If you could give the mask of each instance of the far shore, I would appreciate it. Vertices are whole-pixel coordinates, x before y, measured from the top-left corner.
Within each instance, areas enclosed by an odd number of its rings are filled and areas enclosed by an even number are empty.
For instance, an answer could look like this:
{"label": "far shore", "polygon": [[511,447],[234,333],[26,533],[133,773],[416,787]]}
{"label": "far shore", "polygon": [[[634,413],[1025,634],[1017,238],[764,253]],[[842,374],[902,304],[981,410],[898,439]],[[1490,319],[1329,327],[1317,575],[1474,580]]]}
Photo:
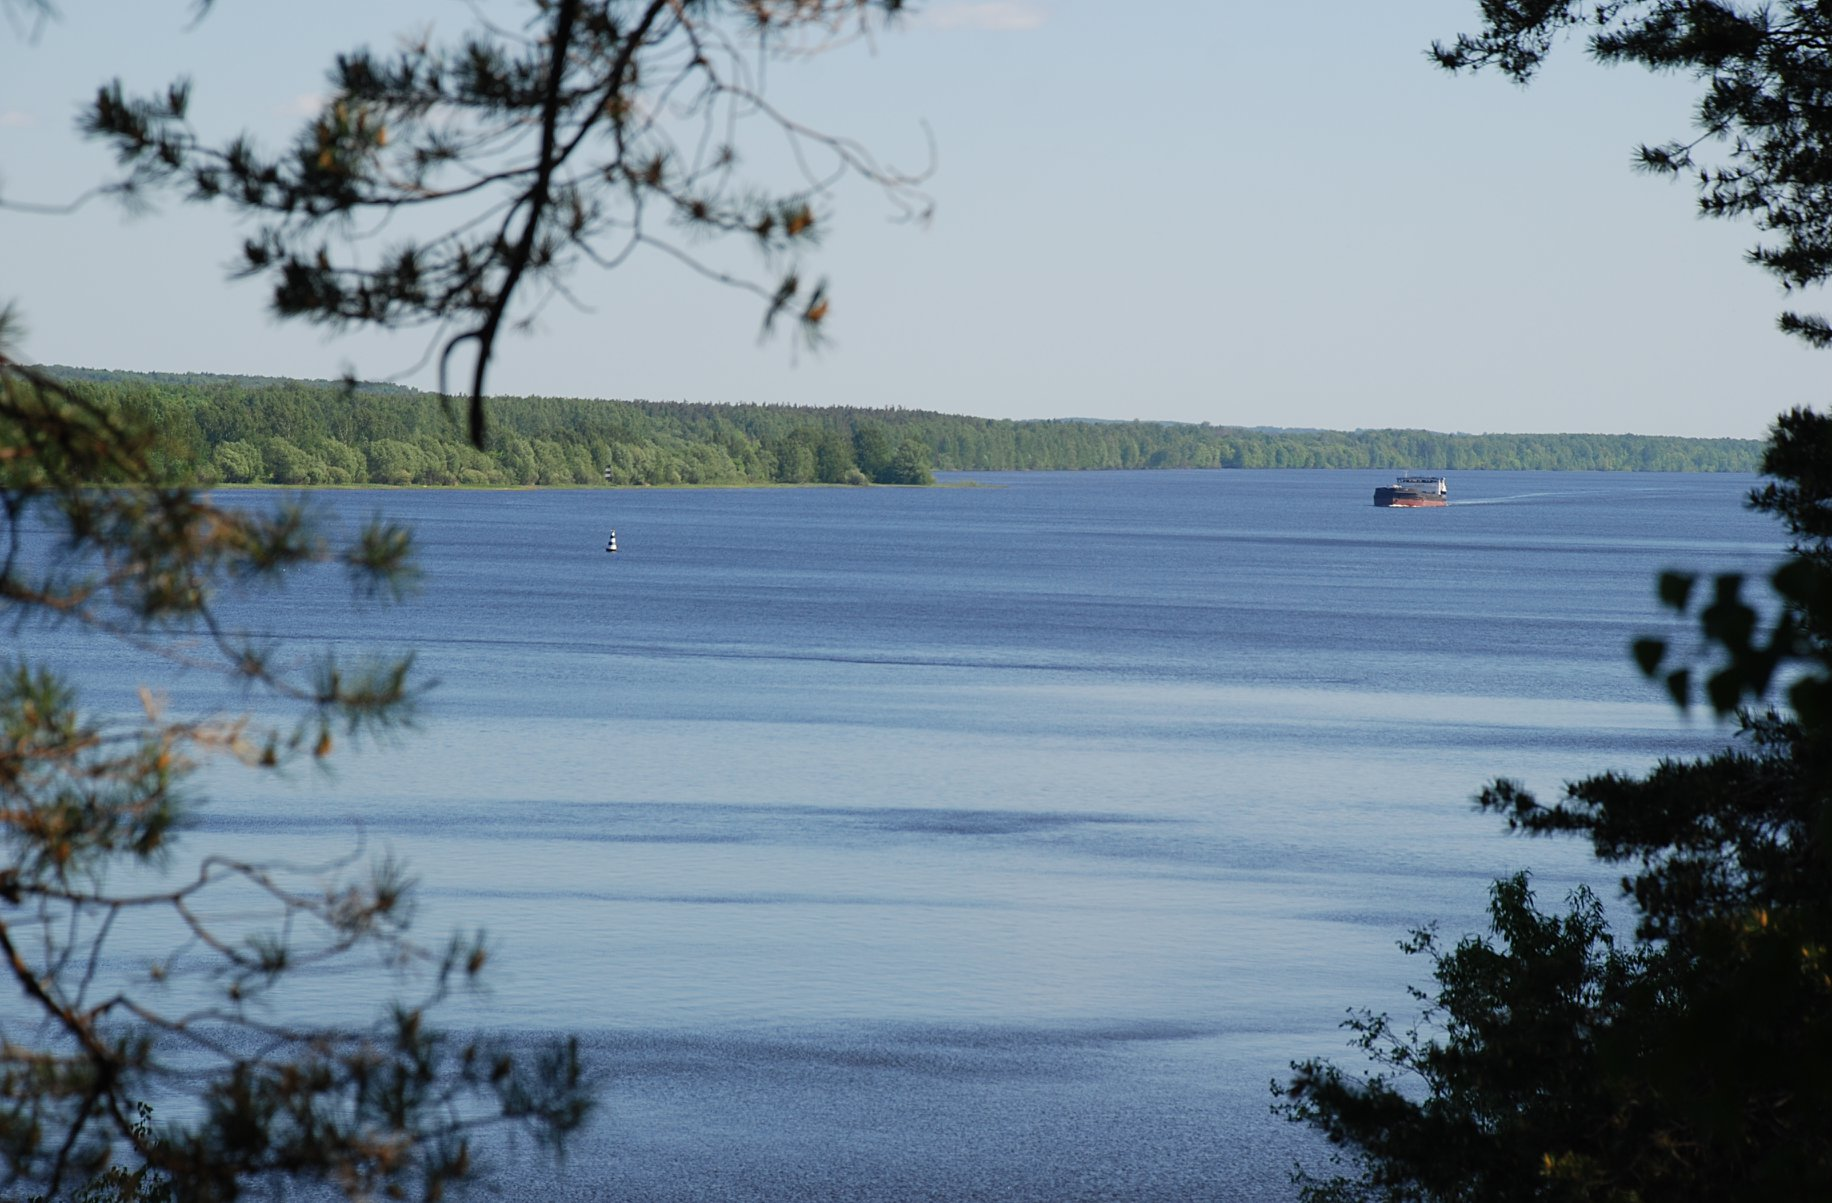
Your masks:
{"label": "far shore", "polygon": [[213,491],[282,491],[286,492],[383,491],[417,492],[424,491],[532,492],[537,491],[670,491],[764,489],[913,490],[975,488],[1002,488],[1006,486],[973,480],[949,480],[928,485],[872,484],[862,485],[822,482],[757,482],[594,485],[578,484],[533,485],[507,484],[457,484],[451,485],[362,483],[330,484],[229,483],[201,484],[196,487]]}
{"label": "far shore", "polygon": [[[535,491],[668,491],[798,489],[835,489],[839,490],[1005,488],[1005,483],[968,479],[951,479],[920,486],[883,483],[852,484],[841,482],[765,482],[761,481],[653,484],[564,484],[542,485],[500,484],[389,484],[374,482],[339,484],[219,483],[194,486],[214,491],[283,491],[290,492],[373,491],[380,490],[405,492],[428,491],[526,492]],[[1252,468],[1212,467],[1208,468],[1165,468],[999,469],[1000,474],[1034,472],[1123,473],[1150,472],[1230,472],[1249,473],[1267,471],[1394,473],[1394,468]],[[1506,471],[1533,471],[1553,473],[1580,472],[1629,476],[1668,474],[1697,475],[1725,475],[1717,470],[1680,471],[1620,468],[1525,469],[1433,468],[1415,471],[1458,475]]]}

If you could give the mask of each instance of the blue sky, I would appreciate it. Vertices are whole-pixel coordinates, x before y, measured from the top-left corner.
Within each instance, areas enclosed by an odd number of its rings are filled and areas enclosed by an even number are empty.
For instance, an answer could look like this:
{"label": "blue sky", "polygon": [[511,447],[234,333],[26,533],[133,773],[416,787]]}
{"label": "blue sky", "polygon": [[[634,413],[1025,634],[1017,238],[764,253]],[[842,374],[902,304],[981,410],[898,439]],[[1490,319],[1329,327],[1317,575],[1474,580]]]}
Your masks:
{"label": "blue sky", "polygon": [[[1139,418],[1343,428],[1402,426],[1471,431],[1593,431],[1757,437],[1782,407],[1823,404],[1831,359],[1775,332],[1779,288],[1741,260],[1754,231],[1697,217],[1689,189],[1631,171],[1633,147],[1687,132],[1689,81],[1597,68],[1571,46],[1533,87],[1440,73],[1423,57],[1428,42],[1474,26],[1475,0],[1155,3],[1126,6],[1082,0],[940,0],[875,42],[773,70],[772,96],[811,125],[859,139],[897,165],[921,166],[934,139],[933,222],[900,225],[869,189],[845,187],[833,198],[834,230],[808,269],[833,283],[832,344],[814,355],[758,336],[759,305],[655,258],[573,280],[583,311],[558,303],[499,353],[492,392],[795,404],[897,405],[999,417]],[[30,359],[115,368],[404,379],[426,387],[421,337],[337,336],[271,319],[261,284],[224,279],[242,231],[225,213],[169,203],[137,217],[100,203],[59,218],[0,211],[0,298],[19,302]],[[292,4],[223,0],[195,27],[184,0],[62,0],[62,15],[31,39],[0,30],[0,196],[21,202],[65,199],[108,174],[107,153],[72,134],[73,114],[113,74],[142,89],[191,74],[197,124],[215,134],[249,127],[275,145],[308,106],[335,51],[467,19],[459,0]]]}

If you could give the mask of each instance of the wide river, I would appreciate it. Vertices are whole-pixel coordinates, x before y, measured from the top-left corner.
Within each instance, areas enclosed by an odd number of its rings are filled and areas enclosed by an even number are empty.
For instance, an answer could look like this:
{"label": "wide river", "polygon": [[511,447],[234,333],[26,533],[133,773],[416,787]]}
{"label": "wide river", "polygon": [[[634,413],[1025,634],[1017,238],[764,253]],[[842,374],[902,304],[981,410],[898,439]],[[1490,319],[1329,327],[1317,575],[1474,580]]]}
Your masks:
{"label": "wide river", "polygon": [[[1268,1084],[1297,1056],[1349,1054],[1338,1023],[1352,1006],[1410,1013],[1404,986],[1429,976],[1395,941],[1431,920],[1448,936],[1479,929],[1490,879],[1529,866],[1548,905],[1581,879],[1612,895],[1614,876],[1573,843],[1512,840],[1468,801],[1484,781],[1505,774],[1551,795],[1569,778],[1720,746],[1724,729],[1678,716],[1628,661],[1631,637],[1668,628],[1652,586],[1662,567],[1762,570],[1781,548],[1779,529],[1740,506],[1751,477],[1461,472],[1445,510],[1380,510],[1368,503],[1385,472],[1256,471],[977,475],[981,488],[329,493],[315,500],[341,521],[383,510],[417,529],[426,588],[405,607],[351,610],[333,577],[300,581],[249,621],[312,646],[410,649],[437,686],[405,742],[277,783],[212,771],[202,842],[303,861],[364,839],[408,857],[425,884],[424,933],[482,923],[499,947],[491,994],[450,1010],[447,1024],[580,1033],[605,1080],[600,1114],[560,1171],[514,1166],[501,1197],[662,1200],[1271,1200],[1291,1198],[1287,1171],[1315,1142],[1268,1115]],[[83,644],[80,632],[27,628],[25,647],[87,674],[94,703],[123,707],[142,668]]]}

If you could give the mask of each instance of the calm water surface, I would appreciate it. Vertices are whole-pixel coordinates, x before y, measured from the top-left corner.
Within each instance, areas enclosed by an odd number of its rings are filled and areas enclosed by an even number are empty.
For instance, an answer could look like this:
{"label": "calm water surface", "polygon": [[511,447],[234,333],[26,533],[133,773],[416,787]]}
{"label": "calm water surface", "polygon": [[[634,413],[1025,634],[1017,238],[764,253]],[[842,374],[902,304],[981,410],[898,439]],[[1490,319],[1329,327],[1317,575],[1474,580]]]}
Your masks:
{"label": "calm water surface", "polygon": [[[608,1077],[601,1118],[559,1176],[508,1179],[504,1197],[685,1200],[1278,1200],[1308,1137],[1269,1118],[1267,1085],[1294,1057],[1342,1051],[1346,1008],[1408,1009],[1402,985],[1427,976],[1393,947],[1409,927],[1436,919],[1452,934],[1478,927],[1490,878],[1529,865],[1549,901],[1580,880],[1608,883],[1575,845],[1511,841],[1467,802],[1485,780],[1507,774],[1550,794],[1567,778],[1715,747],[1723,731],[1679,719],[1628,665],[1627,641],[1663,627],[1651,584],[1661,567],[1761,569],[1780,550],[1777,530],[1739,507],[1750,477],[1463,472],[1443,511],[1376,510],[1367,501],[1387,472],[1259,472],[977,475],[987,488],[334,494],[319,503],[352,522],[382,508],[417,528],[427,588],[406,608],[350,611],[334,577],[303,579],[249,621],[315,645],[409,648],[437,681],[420,732],[399,748],[275,785],[219,775],[202,840],[244,853],[304,859],[348,847],[355,831],[410,858],[426,884],[426,932],[483,922],[500,946],[494,990],[447,1021],[583,1034]],[[24,636],[95,676],[92,701],[122,705],[140,669],[60,631]],[[174,703],[210,696],[202,679],[172,689]]]}

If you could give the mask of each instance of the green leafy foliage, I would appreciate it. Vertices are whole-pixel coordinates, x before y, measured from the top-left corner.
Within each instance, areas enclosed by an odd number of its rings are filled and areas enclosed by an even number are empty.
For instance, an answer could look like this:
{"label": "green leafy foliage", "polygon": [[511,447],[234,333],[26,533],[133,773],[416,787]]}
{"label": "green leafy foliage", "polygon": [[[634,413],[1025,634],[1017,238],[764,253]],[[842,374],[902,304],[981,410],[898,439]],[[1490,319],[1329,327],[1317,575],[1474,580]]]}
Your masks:
{"label": "green leafy foliage", "polygon": [[1617,949],[1597,898],[1580,889],[1563,915],[1540,912],[1525,873],[1495,884],[1491,896],[1489,937],[1469,937],[1446,950],[1431,931],[1420,931],[1401,947],[1430,961],[1439,988],[1435,997],[1416,992],[1425,1009],[1417,1027],[1397,1032],[1385,1016],[1360,1013],[1350,1023],[1374,1071],[1360,1077],[1319,1059],[1296,1064],[1282,1109],[1290,1118],[1317,1126],[1332,1142],[1354,1146],[1361,1174],[1324,1179],[1299,1175],[1309,1199],[1536,1200],[1550,1197],[1548,1181],[1586,1177],[1597,1159],[1635,1147],[1648,1133],[1630,1128],[1601,1133],[1590,1126],[1611,1111],[1610,1081],[1598,1070],[1615,1055],[1610,1020],[1634,1006],[1648,966],[1644,954]]}

